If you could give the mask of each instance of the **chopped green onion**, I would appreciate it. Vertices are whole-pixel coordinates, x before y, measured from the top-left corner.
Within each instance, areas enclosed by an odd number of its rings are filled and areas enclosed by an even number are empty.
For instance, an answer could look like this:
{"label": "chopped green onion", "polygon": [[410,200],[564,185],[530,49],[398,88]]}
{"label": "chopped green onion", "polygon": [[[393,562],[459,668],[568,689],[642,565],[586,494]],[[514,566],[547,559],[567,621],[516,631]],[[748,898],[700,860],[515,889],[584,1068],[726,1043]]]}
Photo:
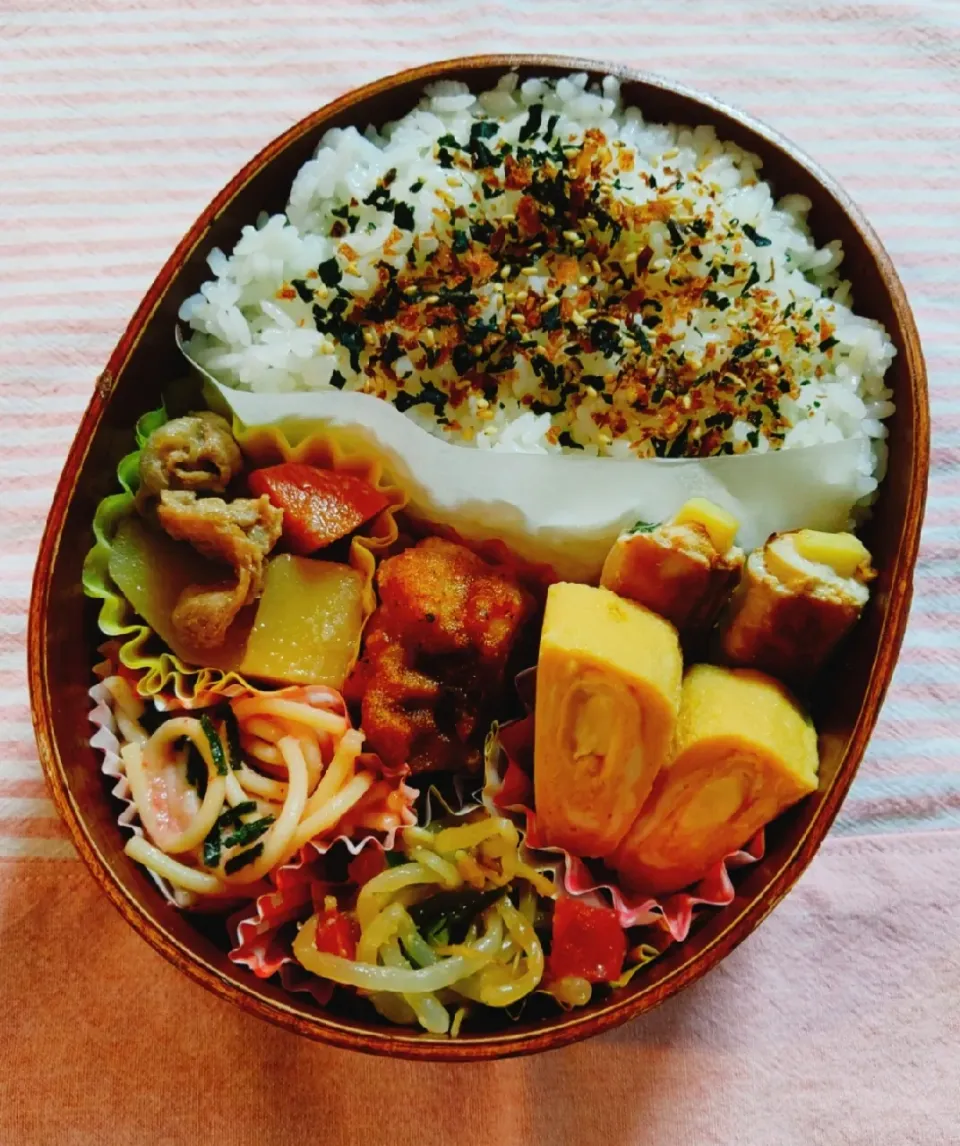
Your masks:
{"label": "chopped green onion", "polygon": [[203,862],[205,866],[212,868],[217,867],[220,861],[221,847],[219,826],[215,824],[206,837],[203,844]]}
{"label": "chopped green onion", "polygon": [[199,718],[201,726],[209,744],[212,759],[219,775],[226,775],[228,771],[227,763],[220,738],[209,717],[204,713]]}
{"label": "chopped green onion", "polygon": [[247,823],[240,824],[234,832],[223,840],[223,847],[243,846],[251,843],[264,834],[275,821],[274,815],[267,815],[257,820]]}
{"label": "chopped green onion", "polygon": [[232,708],[228,705],[225,710],[224,717],[224,725],[226,732],[230,767],[234,770],[238,770],[242,764],[242,753],[240,743],[240,734],[239,725]]}
{"label": "chopped green onion", "polygon": [[224,870],[227,875],[231,875],[253,863],[263,852],[264,843],[257,843],[252,847],[234,856],[227,860],[224,866]]}

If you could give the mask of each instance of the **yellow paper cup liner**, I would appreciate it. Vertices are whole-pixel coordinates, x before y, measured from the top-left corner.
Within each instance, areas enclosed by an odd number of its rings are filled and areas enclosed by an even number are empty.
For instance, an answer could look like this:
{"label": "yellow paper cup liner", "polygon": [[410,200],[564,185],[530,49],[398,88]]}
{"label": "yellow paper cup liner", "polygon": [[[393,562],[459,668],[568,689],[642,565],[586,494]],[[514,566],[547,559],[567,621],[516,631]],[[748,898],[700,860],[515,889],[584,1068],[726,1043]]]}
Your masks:
{"label": "yellow paper cup liner", "polygon": [[[163,408],[144,415],[134,429],[137,449],[123,458],[116,469],[120,491],[101,501],[93,521],[94,544],[86,557],[82,579],[85,594],[101,601],[98,623],[102,632],[117,641],[118,662],[135,676],[137,691],[142,697],[154,699],[158,706],[192,708],[210,705],[220,698],[255,689],[239,672],[188,663],[164,645],[155,632],[138,616],[113,581],[109,569],[114,540],[120,523],[136,513],[134,500],[139,480],[139,455],[150,433],[169,419]],[[234,430],[248,465],[257,468],[293,461],[352,474],[367,481],[387,498],[388,506],[362,528],[351,540],[348,562],[364,577],[363,616],[364,625],[376,606],[373,582],[377,555],[397,541],[396,514],[406,505],[406,494],[387,480],[377,459],[350,451],[328,431],[312,432],[294,445],[277,428],[245,429],[235,425]]]}

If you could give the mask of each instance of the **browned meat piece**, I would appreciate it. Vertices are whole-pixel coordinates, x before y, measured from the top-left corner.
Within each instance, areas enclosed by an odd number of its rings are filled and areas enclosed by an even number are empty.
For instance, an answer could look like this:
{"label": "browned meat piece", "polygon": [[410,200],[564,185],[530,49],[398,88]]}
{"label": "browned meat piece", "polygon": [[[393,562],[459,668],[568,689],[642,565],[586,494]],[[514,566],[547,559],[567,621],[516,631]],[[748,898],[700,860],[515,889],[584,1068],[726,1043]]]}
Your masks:
{"label": "browned meat piece", "polygon": [[231,481],[242,469],[242,456],[227,421],[215,413],[204,411],[173,419],[161,426],[151,434],[142,450],[140,460],[140,485],[137,495],[137,506],[143,513],[155,497],[165,490],[223,493]]}
{"label": "browned meat piece", "polygon": [[208,558],[232,567],[236,579],[216,586],[189,585],[180,596],[172,618],[182,636],[200,648],[213,648],[222,643],[227,630],[241,608],[256,599],[262,588],[263,562],[281,534],[284,514],[264,496],[257,499],[240,498],[228,503],[219,498],[200,498],[193,492],[163,490],[160,495],[157,516],[160,525],[174,539],[187,542]]}
{"label": "browned meat piece", "polygon": [[488,564],[465,547],[433,537],[382,563],[377,580],[381,604],[368,625],[363,655],[347,685],[348,696],[361,705],[363,729],[373,750],[389,765],[408,763],[414,771],[477,768],[489,714],[502,692],[507,663],[523,623],[532,613],[532,599],[509,575]]}
{"label": "browned meat piece", "polygon": [[251,576],[248,570],[241,570],[234,582],[226,582],[216,585],[188,585],[181,593],[171,615],[171,621],[182,640],[188,641],[198,649],[214,649],[223,644],[230,626],[243,606],[250,601]]}
{"label": "browned meat piece", "polygon": [[621,535],[610,551],[603,566],[601,585],[644,606],[673,623],[686,643],[697,640],[712,627],[719,612],[737,584],[744,562],[743,551],[731,546],[724,552],[719,551],[705,526],[694,521],[678,522],[668,521],[654,528]]}
{"label": "browned meat piece", "polygon": [[852,573],[841,572],[825,563],[810,559],[802,553],[803,535],[818,536],[811,531],[802,530],[772,536],[762,550],[751,553],[741,582],[719,627],[719,644],[723,660],[734,666],[757,668],[796,688],[803,688],[817,674],[840,641],[858,619],[869,598],[869,584],[876,576],[867,551],[857,539],[845,534],[835,535],[862,549],[863,561]]}

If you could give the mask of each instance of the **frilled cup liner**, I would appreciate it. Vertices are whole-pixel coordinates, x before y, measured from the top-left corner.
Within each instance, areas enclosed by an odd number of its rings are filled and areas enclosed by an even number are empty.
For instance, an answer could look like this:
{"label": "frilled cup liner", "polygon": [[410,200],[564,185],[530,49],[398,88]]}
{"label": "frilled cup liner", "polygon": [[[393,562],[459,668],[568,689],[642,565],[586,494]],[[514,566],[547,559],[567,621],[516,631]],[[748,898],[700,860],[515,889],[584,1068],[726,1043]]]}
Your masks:
{"label": "frilled cup liner", "polygon": [[[277,975],[286,990],[309,993],[320,1004],[329,1001],[334,985],[304,971],[292,956],[292,945],[299,924],[321,905],[325,894],[335,894],[351,885],[332,881],[324,859],[336,844],[342,844],[354,859],[368,847],[384,853],[396,848],[398,831],[417,822],[412,814],[408,822],[382,838],[369,837],[356,841],[343,836],[333,841],[313,843],[306,846],[297,858],[274,872],[275,890],[260,896],[251,908],[235,913],[228,926],[237,939],[229,954],[230,959],[263,979]],[[428,826],[435,818],[464,817],[482,807],[480,793],[470,793],[468,780],[457,776],[449,793],[432,784],[423,794],[424,817],[420,826]],[[522,859],[558,880],[559,859],[541,854],[533,856],[521,845]]]}
{"label": "frilled cup liner", "polygon": [[[140,837],[144,835],[120,756],[120,744],[114,712],[112,695],[105,682],[116,670],[116,663],[111,657],[93,667],[98,682],[88,691],[93,706],[88,718],[96,729],[90,739],[90,746],[102,754],[101,772],[112,782],[111,794],[123,806],[116,820],[120,827]],[[186,906],[178,900],[176,891],[167,881],[153,872],[148,873],[165,899],[173,905]],[[115,641],[99,650],[105,654],[116,654],[116,645]]]}
{"label": "frilled cup liner", "polygon": [[[487,746],[484,802],[491,811],[517,816],[524,826],[526,845],[533,851],[557,856],[557,872],[567,893],[599,903],[611,902],[622,927],[654,926],[663,930],[672,942],[682,942],[688,935],[696,908],[701,906],[722,907],[732,902],[735,892],[730,876],[731,871],[760,860],[764,853],[764,833],[762,829],[741,849],[728,855],[713,865],[691,889],[656,898],[623,890],[612,879],[579,858],[545,843],[540,832],[533,804],[533,763],[534,717],[530,714],[496,730],[494,742]],[[529,671],[518,676],[517,689],[525,703],[532,708],[533,674]]]}
{"label": "frilled cup liner", "polygon": [[[158,698],[160,707],[188,709],[209,706],[221,698],[258,690],[236,671],[188,664],[164,645],[150,627],[137,616],[110,576],[110,563],[114,538],[120,523],[136,512],[134,502],[139,479],[140,453],[151,433],[169,419],[163,408],[144,414],[135,427],[136,450],[123,458],[116,469],[121,492],[103,498],[96,511],[93,526],[95,541],[85,560],[82,581],[86,595],[101,600],[98,625],[108,637],[118,639],[118,663],[136,675],[138,693],[144,698]],[[312,433],[293,447],[278,429],[242,429],[235,425],[236,438],[247,461],[258,467],[294,461],[355,474],[374,485],[388,500],[388,505],[351,540],[348,563],[364,576],[364,622],[375,608],[373,579],[377,554],[387,550],[399,537],[395,516],[407,503],[406,493],[386,479],[380,463],[345,452],[337,442],[322,433]]]}
{"label": "frilled cup liner", "polygon": [[252,907],[243,908],[228,920],[228,930],[236,939],[228,954],[231,961],[250,970],[257,978],[267,979],[279,974],[280,983],[288,991],[309,993],[320,1005],[330,1000],[334,985],[303,970],[292,955],[292,945],[300,923],[322,907],[324,897],[349,885],[331,880],[323,858],[340,843],[354,859],[368,848],[384,853],[394,849],[398,832],[417,821],[411,809],[408,821],[381,837],[369,835],[357,840],[341,835],[332,840],[311,842],[302,849],[297,857],[273,873],[274,888],[256,899]]}
{"label": "frilled cup liner", "polygon": [[[379,779],[340,823],[341,833],[332,839],[307,843],[296,860],[277,869],[266,882],[275,885],[255,899],[253,909],[248,902],[232,917],[231,923],[253,916],[269,921],[262,929],[265,936],[262,950],[256,955],[257,966],[269,966],[272,958],[270,933],[282,927],[287,917],[282,913],[294,911],[294,898],[299,888],[329,883],[309,867],[338,843],[343,843],[353,856],[366,847],[392,850],[398,830],[416,823],[417,818],[413,806],[418,792],[404,782],[409,772],[406,767],[388,768],[367,753],[362,758],[379,770]],[[111,794],[123,805],[117,818],[118,826],[142,837],[144,833],[120,756],[121,746],[111,691],[105,681],[114,674],[122,676],[135,688],[136,676],[117,662],[118,641],[103,645],[100,651],[108,658],[94,667],[97,683],[88,691],[93,705],[89,718],[95,729],[90,739],[91,746],[103,754],[101,772],[112,781]],[[382,796],[382,780],[395,786],[400,823],[388,832],[376,834],[361,828],[358,822]],[[177,908],[196,910],[205,909],[224,911],[236,900],[216,900],[207,905],[190,893],[181,891],[153,872],[148,872],[166,901]],[[276,969],[264,972],[251,967],[261,977],[268,977]],[[296,911],[310,902],[309,895],[297,905]],[[316,996],[314,979],[308,989]],[[256,935],[248,930],[252,944]],[[213,699],[223,701],[223,693]]]}
{"label": "frilled cup liner", "polygon": [[[370,836],[354,841],[343,835],[334,840],[307,844],[299,855],[274,873],[275,889],[257,898],[253,905],[237,912],[228,922],[228,928],[236,940],[228,955],[231,961],[248,969],[258,978],[267,979],[277,974],[285,990],[308,993],[320,1004],[328,1003],[335,985],[305,971],[294,958],[291,947],[299,925],[322,904],[324,896],[345,889],[349,884],[332,880],[325,859],[335,844],[342,844],[353,859],[369,848],[384,854],[397,847],[399,831],[418,822],[411,801],[410,814],[401,826],[381,838]],[[423,794],[424,826],[440,816],[463,816],[479,807],[479,801],[470,796],[462,779],[458,777],[447,794],[431,784]],[[417,790],[405,785],[404,790],[413,797]]]}

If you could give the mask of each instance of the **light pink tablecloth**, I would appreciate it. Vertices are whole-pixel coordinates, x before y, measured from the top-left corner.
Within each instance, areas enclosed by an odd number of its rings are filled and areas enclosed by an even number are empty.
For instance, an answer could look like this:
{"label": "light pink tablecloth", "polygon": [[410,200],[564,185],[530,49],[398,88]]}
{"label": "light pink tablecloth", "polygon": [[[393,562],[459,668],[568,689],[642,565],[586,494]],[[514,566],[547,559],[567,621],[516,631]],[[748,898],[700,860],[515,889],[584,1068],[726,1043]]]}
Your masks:
{"label": "light pink tablecloth", "polygon": [[960,834],[949,832],[829,841],[789,900],[710,976],[642,1020],[584,1044],[528,1059],[458,1067],[371,1059],[314,1045],[248,1017],[187,981],[142,942],[107,904],[80,866],[37,862],[5,877],[0,975],[4,1014],[0,1029],[0,1143],[36,1146],[228,1144],[232,1146],[380,1146],[641,1146],[957,1146],[960,1136]]}
{"label": "light pink tablecloth", "polygon": [[[280,1143],[316,1136],[326,1142],[586,1143],[861,1144],[960,1143],[960,973],[957,859],[960,852],[960,549],[960,421],[957,269],[960,253],[960,0],[801,5],[761,0],[640,0],[471,3],[466,0],[330,0],[300,4],[0,0],[0,872],[0,1143]],[[362,81],[431,58],[494,50],[581,53],[659,71],[738,104],[795,139],[837,176],[865,208],[898,265],[914,304],[930,368],[934,434],[931,500],[905,653],[870,752],[823,857],[771,920],[705,983],[620,1033],[534,1061],[461,1069],[371,1062],[318,1048],[239,1016],[178,976],[140,942],[100,900],[55,817],[36,762],[23,672],[26,604],[34,555],[54,482],[95,377],[155,272],[200,209],[250,155],[300,116]]]}

